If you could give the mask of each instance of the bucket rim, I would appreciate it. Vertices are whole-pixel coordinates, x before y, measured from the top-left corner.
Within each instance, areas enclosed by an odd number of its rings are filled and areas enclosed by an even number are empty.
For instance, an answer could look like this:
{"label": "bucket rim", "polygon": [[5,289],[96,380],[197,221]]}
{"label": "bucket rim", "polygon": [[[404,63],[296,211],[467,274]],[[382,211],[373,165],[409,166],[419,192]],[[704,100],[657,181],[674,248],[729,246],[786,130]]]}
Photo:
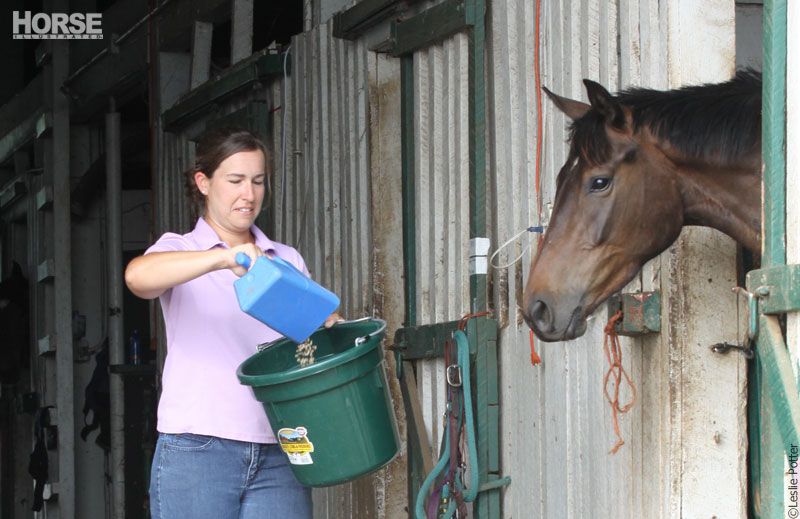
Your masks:
{"label": "bucket rim", "polygon": [[[349,348],[345,351],[305,367],[295,367],[282,372],[253,375],[244,373],[244,369],[251,360],[268,349],[286,341],[298,344],[287,336],[270,344],[270,346],[256,353],[241,363],[237,369],[237,377],[241,384],[254,387],[260,387],[276,385],[291,382],[311,376],[347,363],[365,355],[379,346],[380,340],[369,346],[361,348],[359,344]],[[364,336],[356,339],[361,339],[365,342],[375,335],[384,335],[387,326],[386,321],[379,318],[370,317],[336,323],[334,326],[345,326],[349,324],[361,323],[366,321],[379,323],[378,328]],[[326,329],[321,327],[313,333]]]}

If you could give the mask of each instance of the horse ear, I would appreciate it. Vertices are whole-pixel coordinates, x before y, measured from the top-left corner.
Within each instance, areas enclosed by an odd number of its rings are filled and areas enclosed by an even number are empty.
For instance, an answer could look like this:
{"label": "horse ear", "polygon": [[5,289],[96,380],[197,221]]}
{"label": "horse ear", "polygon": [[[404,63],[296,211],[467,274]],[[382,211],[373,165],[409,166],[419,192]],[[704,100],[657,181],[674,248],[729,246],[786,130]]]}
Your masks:
{"label": "horse ear", "polygon": [[584,83],[591,106],[605,117],[606,122],[611,128],[622,129],[625,124],[625,115],[621,105],[605,88],[598,83],[584,78]]}
{"label": "horse ear", "polygon": [[555,94],[545,87],[541,87],[544,91],[560,111],[561,111],[571,119],[574,120],[578,119],[584,115],[591,107],[591,106],[585,103],[560,96]]}

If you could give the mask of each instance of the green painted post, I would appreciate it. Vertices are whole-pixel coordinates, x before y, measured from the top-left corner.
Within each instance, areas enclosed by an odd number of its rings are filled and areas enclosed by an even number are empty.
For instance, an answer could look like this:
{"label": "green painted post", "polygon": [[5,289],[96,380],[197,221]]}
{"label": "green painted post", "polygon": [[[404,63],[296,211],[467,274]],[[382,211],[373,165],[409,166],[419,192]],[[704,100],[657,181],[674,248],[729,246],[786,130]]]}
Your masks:
{"label": "green painted post", "polygon": [[[762,116],[762,140],[764,209],[762,267],[784,265],[786,260],[785,235],[786,231],[785,216],[785,157],[784,152],[785,106],[786,28],[786,0],[765,0],[763,11],[764,50]],[[784,513],[784,442],[778,424],[787,418],[776,415],[784,406],[773,400],[770,387],[780,382],[771,379],[768,372],[772,359],[764,357],[774,345],[769,342],[771,338],[767,330],[761,329],[758,337],[756,367],[758,375],[750,381],[757,384],[750,392],[750,416],[757,420],[750,425],[752,495],[754,516],[768,519],[782,517]]]}
{"label": "green painted post", "polygon": [[[406,327],[416,327],[416,281],[414,151],[414,85],[413,52],[432,44],[458,31],[466,29],[468,41],[469,135],[470,238],[486,237],[486,159],[485,136],[486,129],[485,106],[485,0],[447,0],[393,27],[393,55],[402,56],[401,71],[402,95],[402,134],[403,235],[405,262]],[[477,519],[500,519],[500,488],[509,482],[507,477],[500,481],[499,402],[499,388],[497,350],[497,322],[484,316],[467,321],[467,332],[473,364],[475,415],[480,485],[487,490],[478,494],[473,507],[473,516]],[[483,273],[470,275],[470,307],[472,312],[482,312],[488,308],[487,275]],[[418,490],[412,474],[409,480],[410,498]],[[435,325],[423,333],[435,335],[441,326]],[[414,334],[410,330],[407,334],[410,340]],[[410,345],[405,353],[412,354]]]}
{"label": "green painted post", "polygon": [[[465,2],[467,22],[472,24],[472,30],[468,32],[469,63],[468,68],[469,96],[469,134],[470,138],[469,155],[470,211],[470,238],[486,237],[486,184],[485,111],[485,0],[469,0]],[[470,275],[471,308],[473,312],[484,312],[488,306],[486,285],[487,279],[485,274]]]}
{"label": "green painted post", "polygon": [[786,75],[785,71],[787,54],[786,43],[787,16],[786,9],[786,0],[764,0],[763,16],[764,44],[762,150],[764,173],[764,247],[761,266],[766,267],[785,264],[786,257],[785,236],[786,172],[785,163],[785,121]]}
{"label": "green painted post", "polygon": [[[486,237],[486,194],[487,188],[485,135],[486,127],[485,104],[485,0],[465,0],[467,24],[472,24],[472,30],[468,32],[469,63],[468,68],[469,94],[469,128],[470,132],[469,161],[470,203],[470,238]],[[476,342],[475,374],[476,396],[476,431],[478,447],[478,462],[480,470],[479,484],[483,485],[499,479],[499,412],[497,354],[497,325],[495,320],[480,318],[470,322]],[[500,515],[500,488],[479,493],[474,504],[473,511],[475,519],[498,519]],[[470,280],[471,308],[473,312],[482,312],[488,308],[487,274],[472,274]]]}
{"label": "green painted post", "polygon": [[403,222],[403,240],[405,281],[404,285],[405,305],[406,309],[405,326],[410,327],[416,325],[416,234],[415,230],[416,220],[416,209],[414,157],[414,76],[413,53],[401,57],[401,122],[402,174]]}
{"label": "green painted post", "polygon": [[748,365],[748,382],[751,386],[749,390],[748,407],[748,420],[750,467],[750,481],[751,493],[749,505],[754,518],[759,519],[761,515],[761,491],[763,483],[761,476],[762,471],[761,462],[761,452],[762,422],[760,414],[763,408],[761,400],[761,389],[762,385],[761,376],[762,370],[761,361],[757,353],[755,357]]}

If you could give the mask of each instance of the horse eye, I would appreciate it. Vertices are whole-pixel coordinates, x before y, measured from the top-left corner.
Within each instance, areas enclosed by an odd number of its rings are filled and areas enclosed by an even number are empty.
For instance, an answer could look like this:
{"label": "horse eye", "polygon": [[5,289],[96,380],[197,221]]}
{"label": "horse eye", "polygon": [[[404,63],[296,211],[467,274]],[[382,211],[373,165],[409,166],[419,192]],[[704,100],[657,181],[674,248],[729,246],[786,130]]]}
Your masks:
{"label": "horse eye", "polygon": [[590,190],[592,192],[600,192],[605,190],[609,187],[611,183],[611,179],[607,177],[595,177],[591,179]]}

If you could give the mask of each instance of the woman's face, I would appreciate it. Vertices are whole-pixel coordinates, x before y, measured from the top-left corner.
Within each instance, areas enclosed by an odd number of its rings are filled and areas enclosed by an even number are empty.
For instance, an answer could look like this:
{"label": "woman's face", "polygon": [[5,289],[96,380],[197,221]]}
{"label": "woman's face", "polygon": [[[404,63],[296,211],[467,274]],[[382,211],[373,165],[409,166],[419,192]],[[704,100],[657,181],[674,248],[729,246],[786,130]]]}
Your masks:
{"label": "woman's face", "polygon": [[225,231],[235,234],[248,232],[259,213],[262,206],[265,192],[265,158],[260,150],[238,152],[223,160],[210,178],[202,172],[194,174],[198,189],[206,196],[206,220],[216,231]]}

